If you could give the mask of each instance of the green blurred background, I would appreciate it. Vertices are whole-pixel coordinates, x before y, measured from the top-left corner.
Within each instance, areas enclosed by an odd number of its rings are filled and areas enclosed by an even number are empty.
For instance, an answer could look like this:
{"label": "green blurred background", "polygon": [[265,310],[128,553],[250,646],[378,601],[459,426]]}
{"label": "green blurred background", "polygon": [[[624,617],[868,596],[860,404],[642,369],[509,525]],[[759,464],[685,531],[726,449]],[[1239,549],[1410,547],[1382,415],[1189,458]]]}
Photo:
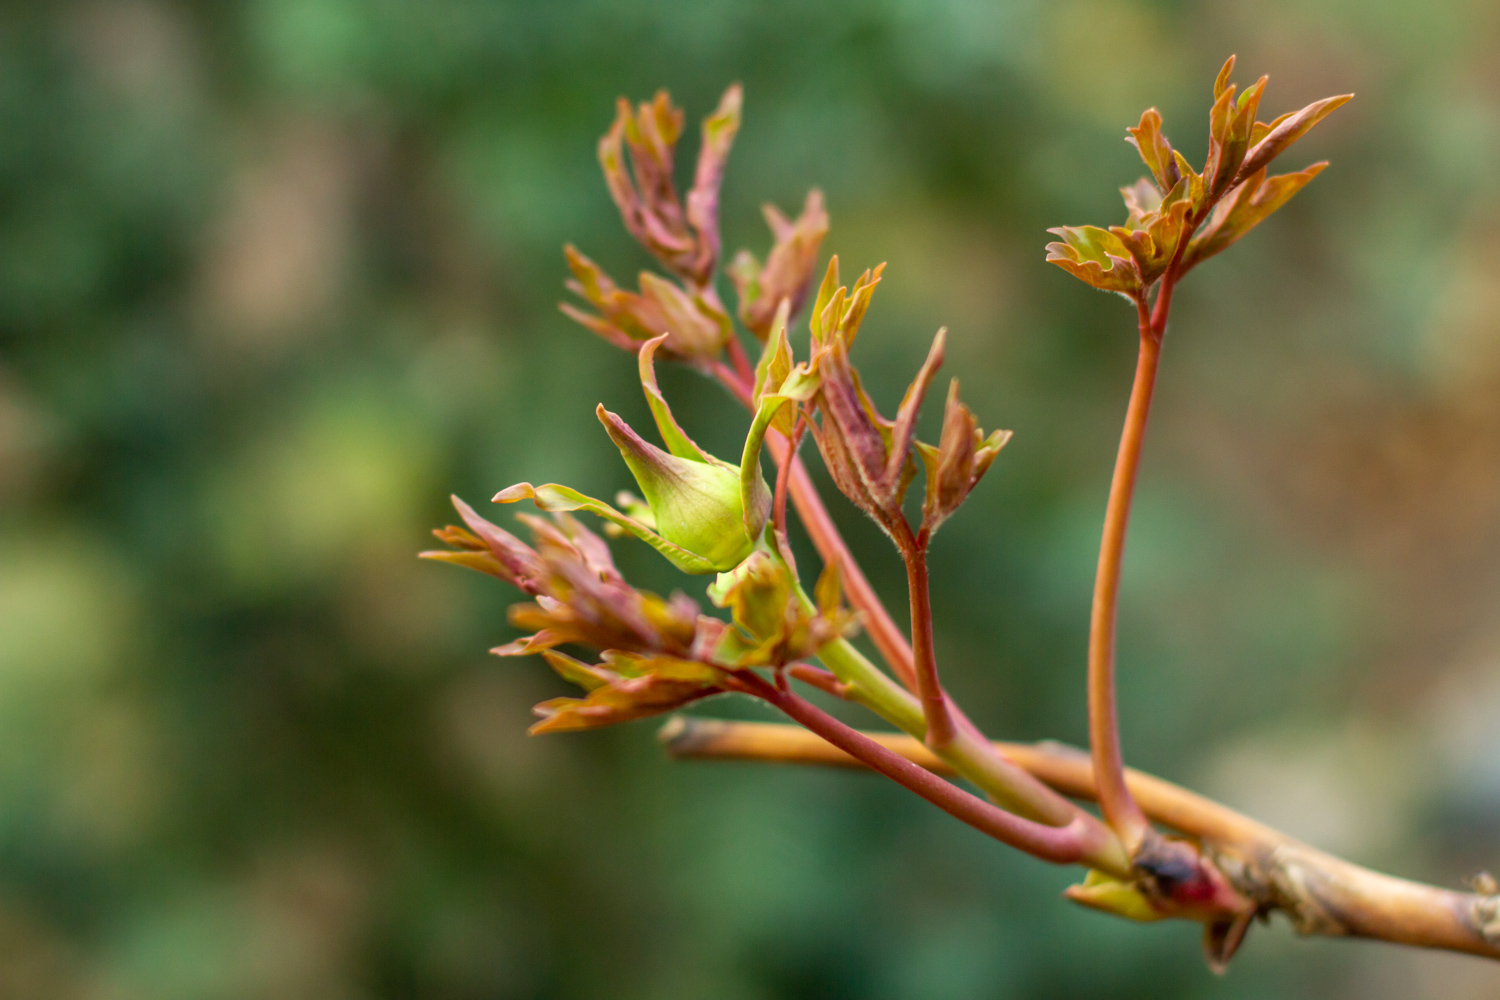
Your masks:
{"label": "green blurred background", "polygon": [[[1017,431],[986,483],[935,544],[937,640],[951,690],[996,736],[1084,740],[1083,661],[1095,545],[1135,348],[1131,310],[1042,262],[1046,226],[1123,219],[1116,190],[1142,173],[1122,130],[1156,103],[1177,146],[1201,159],[1212,74],[1235,51],[1242,85],[1268,72],[1270,115],[1335,92],[1360,94],[1285,158],[1288,169],[1327,157],[1334,165],[1284,211],[1184,286],[1170,336],[1123,586],[1122,707],[1127,756],[1353,859],[1451,885],[1500,858],[1500,167],[1500,8],[1481,0],[1272,0],[1251,4],[1084,0],[485,2],[478,0],[8,2],[0,11],[0,996],[23,998],[794,998],[1468,998],[1500,994],[1493,964],[1257,929],[1226,979],[1204,970],[1192,926],[1134,926],[1067,906],[1057,894],[1075,875],[1008,852],[874,776],[666,761],[650,725],[528,740],[529,705],[564,689],[539,662],[494,660],[511,594],[495,581],[414,559],[455,491],[475,502],[522,478],[608,495],[629,479],[590,411],[597,401],[644,421],[632,363],[556,313],[568,240],[624,279],[649,261],[624,235],[593,158],[616,97],[670,88],[696,124],[732,79],[746,83],[746,115],[725,187],[726,248],[767,249],[759,202],[795,209],[808,186],[822,186],[845,267],[891,261],[856,358],[890,408],[938,325],[951,327],[950,364],[983,422]],[[746,420],[698,377],[674,370],[664,380],[683,420],[709,448],[735,454]],[[874,529],[834,504],[878,587],[900,604],[900,566]],[[662,591],[684,584],[639,544],[615,545],[627,576]]]}

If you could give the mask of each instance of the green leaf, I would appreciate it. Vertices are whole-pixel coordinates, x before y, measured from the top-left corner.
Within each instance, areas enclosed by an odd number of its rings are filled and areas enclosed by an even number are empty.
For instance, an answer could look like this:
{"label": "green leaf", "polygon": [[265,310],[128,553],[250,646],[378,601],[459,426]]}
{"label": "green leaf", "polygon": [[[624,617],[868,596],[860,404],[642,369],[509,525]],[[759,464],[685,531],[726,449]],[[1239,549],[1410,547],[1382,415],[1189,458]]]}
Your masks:
{"label": "green leaf", "polygon": [[645,342],[640,348],[638,358],[639,375],[647,402],[662,438],[671,454],[680,458],[705,463],[712,461],[711,456],[692,441],[676,422],[669,406],[661,392],[654,371],[654,356],[656,349],[670,336],[664,333]]}
{"label": "green leaf", "polygon": [[1238,56],[1231,55],[1223,65],[1215,81],[1214,88],[1214,97],[1216,101],[1220,98],[1229,86],[1229,81]]}
{"label": "green leaf", "polygon": [[539,509],[547,511],[563,511],[586,510],[611,522],[650,545],[681,570],[689,574],[700,575],[718,570],[709,560],[667,540],[657,533],[605,503],[558,484],[546,484],[534,487],[529,483],[521,483],[501,491],[492,499],[498,503],[511,503],[530,498]]}
{"label": "green leaf", "polygon": [[563,653],[550,649],[543,652],[543,658],[561,678],[582,688],[586,691],[592,691],[607,685],[611,679],[607,673],[592,665],[587,664]]}
{"label": "green leaf", "polygon": [[1134,299],[1144,291],[1140,277],[1127,248],[1118,236],[1108,230],[1092,226],[1058,227],[1047,230],[1063,237],[1064,242],[1049,243],[1047,261],[1054,263],[1096,288],[1123,294]]}
{"label": "green leaf", "polygon": [[[761,470],[760,459],[766,433],[783,408],[789,408],[790,399],[777,393],[762,393],[752,425],[746,439],[739,469],[739,486],[745,529],[752,539],[757,538],[764,527],[771,500],[771,496]],[[752,520],[752,515],[758,513],[758,520]]]}
{"label": "green leaf", "polygon": [[816,343],[824,339],[823,315],[839,286],[839,257],[835,254],[831,258],[810,313],[809,324],[813,340]]}
{"label": "green leaf", "polygon": [[[783,299],[772,325],[772,330],[766,341],[756,368],[752,400],[758,405],[763,394],[782,385],[792,370],[793,362],[791,350],[787,335],[787,325],[790,313],[790,301]],[[792,428],[792,417],[786,410],[778,410],[772,425],[783,434],[790,435]]]}

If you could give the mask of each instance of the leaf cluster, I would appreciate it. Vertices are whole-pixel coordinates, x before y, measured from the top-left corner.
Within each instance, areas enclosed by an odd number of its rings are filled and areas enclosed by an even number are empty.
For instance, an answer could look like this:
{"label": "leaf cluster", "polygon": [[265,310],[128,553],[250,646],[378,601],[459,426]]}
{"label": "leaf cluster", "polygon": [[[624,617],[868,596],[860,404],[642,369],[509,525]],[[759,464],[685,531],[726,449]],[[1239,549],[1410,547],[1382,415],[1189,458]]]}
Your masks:
{"label": "leaf cluster", "polygon": [[1237,241],[1283,205],[1327,166],[1323,161],[1289,174],[1267,176],[1267,169],[1273,160],[1354,95],[1332,96],[1266,122],[1255,120],[1267,81],[1265,75],[1241,93],[1229,79],[1236,60],[1231,56],[1215,80],[1210,118],[1208,154],[1201,171],[1195,170],[1162,132],[1162,119],[1156,108],[1147,109],[1126,140],[1136,147],[1150,175],[1121,190],[1127,211],[1126,223],[1105,228],[1090,225],[1050,228],[1062,241],[1047,244],[1048,260],[1096,288],[1141,302],[1170,270],[1173,281]]}

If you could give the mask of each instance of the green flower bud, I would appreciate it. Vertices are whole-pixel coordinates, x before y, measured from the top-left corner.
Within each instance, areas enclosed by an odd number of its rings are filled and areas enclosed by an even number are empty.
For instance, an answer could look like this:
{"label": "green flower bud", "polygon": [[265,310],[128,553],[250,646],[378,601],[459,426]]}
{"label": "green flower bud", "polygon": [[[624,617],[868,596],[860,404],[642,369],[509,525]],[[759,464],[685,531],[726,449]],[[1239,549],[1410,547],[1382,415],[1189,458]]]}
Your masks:
{"label": "green flower bud", "polygon": [[523,482],[496,495],[497,503],[529,498],[545,510],[590,510],[653,546],[685,573],[704,574],[731,570],[751,554],[765,527],[773,500],[759,466],[763,425],[750,437],[740,467],[722,461],[699,448],[677,425],[655,379],[653,361],[655,349],[667,339],[665,335],[648,340],[640,349],[640,373],[646,397],[666,447],[666,451],[644,440],[623,420],[600,405],[596,413],[624,457],[645,498],[648,512],[635,511],[632,517],[603,502],[555,484],[534,487]]}
{"label": "green flower bud", "polygon": [[600,405],[595,411],[629,467],[644,496],[657,535],[704,560],[716,573],[732,569],[750,554],[765,525],[771,502],[769,490],[763,490],[748,513],[742,500],[739,468],[706,455],[707,461],[678,457],[644,440],[618,416]]}

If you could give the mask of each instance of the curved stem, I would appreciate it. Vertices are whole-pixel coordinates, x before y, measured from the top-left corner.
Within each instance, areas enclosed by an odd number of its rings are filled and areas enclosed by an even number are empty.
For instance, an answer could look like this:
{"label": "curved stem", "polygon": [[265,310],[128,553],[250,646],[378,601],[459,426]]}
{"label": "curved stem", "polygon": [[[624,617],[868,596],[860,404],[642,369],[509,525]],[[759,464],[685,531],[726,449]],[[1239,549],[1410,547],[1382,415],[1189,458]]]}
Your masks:
{"label": "curved stem", "polygon": [[[862,613],[864,628],[881,656],[905,687],[914,694],[918,691],[913,648],[880,599],[833,523],[810,476],[800,458],[794,458],[791,467],[790,494],[801,520],[821,558],[840,566],[842,586],[851,606]],[[949,696],[947,700],[949,712],[958,729],[967,732],[983,743],[984,735]],[[768,434],[767,439],[774,456],[786,444],[778,435]]]}
{"label": "curved stem", "polygon": [[[1112,480],[1102,535],[1091,616],[1088,668],[1088,714],[1091,754],[1099,785],[1099,803],[1106,819],[1134,855],[1150,825],[1126,786],[1119,734],[1114,672],[1118,594],[1125,541],[1143,442],[1153,396],[1161,345],[1143,301],[1139,303],[1140,347],[1136,372]],[[1162,298],[1170,294],[1170,284],[1163,286]]]}
{"label": "curved stem", "polygon": [[[989,742],[966,727],[960,728],[953,740],[934,751],[959,774],[974,783],[996,803],[1020,815],[1054,826],[1065,826],[1077,820],[1079,809],[1007,758]],[[919,702],[873,665],[846,640],[834,640],[819,650],[818,657],[843,686],[841,693],[850,700],[859,702],[918,740],[926,737],[926,721]],[[1085,816],[1094,855],[1090,863],[1107,870],[1129,869],[1123,846],[1110,830],[1091,816]]]}
{"label": "curved stem", "polygon": [[1090,851],[1084,813],[1078,813],[1067,826],[1049,826],[1019,817],[985,801],[940,778],[843,723],[794,694],[765,685],[757,694],[822,739],[902,785],[965,823],[998,840],[1040,858],[1059,863],[1082,861]]}

